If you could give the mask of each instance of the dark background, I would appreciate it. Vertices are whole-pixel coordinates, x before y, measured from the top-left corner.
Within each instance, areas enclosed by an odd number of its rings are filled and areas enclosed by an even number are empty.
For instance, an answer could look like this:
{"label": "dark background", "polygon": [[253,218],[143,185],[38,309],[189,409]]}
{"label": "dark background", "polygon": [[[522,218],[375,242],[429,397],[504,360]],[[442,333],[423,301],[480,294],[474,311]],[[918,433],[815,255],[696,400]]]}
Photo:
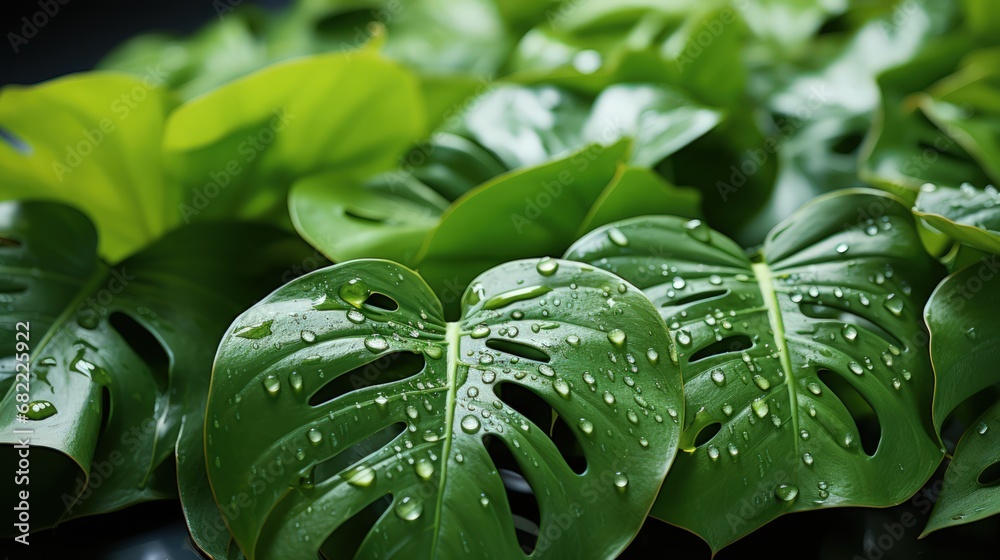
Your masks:
{"label": "dark background", "polygon": [[[899,507],[879,510],[837,509],[796,514],[780,518],[721,552],[716,558],[722,560],[749,558],[905,560],[917,558],[938,559],[960,555],[962,560],[996,558],[1000,537],[1000,517],[937,533],[924,540],[916,540],[928,516],[918,506],[934,494],[934,478],[922,494]],[[138,33],[154,30],[185,34],[218,17],[212,0],[172,0],[168,2],[132,2],[117,0],[51,0],[60,10],[14,51],[8,33],[24,34],[22,17],[30,20],[41,8],[38,0],[0,0],[0,29],[4,35],[0,50],[0,84],[32,84],[68,73],[88,70],[117,44]],[[46,559],[65,558],[127,560],[183,560],[199,558],[187,539],[187,532],[178,502],[158,502],[145,504],[107,515],[73,521],[55,529],[33,534],[30,550],[9,541],[0,541],[0,557]],[[692,534],[651,519],[621,558],[655,558],[710,559],[709,547]],[[287,0],[243,1],[274,9],[287,4]],[[908,511],[916,516],[916,525],[907,528],[899,524]]]}

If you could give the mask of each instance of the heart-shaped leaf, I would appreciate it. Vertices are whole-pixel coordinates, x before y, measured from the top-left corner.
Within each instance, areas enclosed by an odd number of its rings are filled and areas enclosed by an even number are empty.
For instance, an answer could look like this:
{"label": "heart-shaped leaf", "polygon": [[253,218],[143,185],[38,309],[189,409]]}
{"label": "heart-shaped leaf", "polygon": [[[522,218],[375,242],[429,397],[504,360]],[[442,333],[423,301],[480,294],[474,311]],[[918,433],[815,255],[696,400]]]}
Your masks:
{"label": "heart-shaped leaf", "polygon": [[363,178],[392,168],[398,157],[426,133],[427,117],[418,79],[411,72],[367,49],[355,52],[320,55],[279,63],[227,84],[182,105],[168,119],[163,145],[187,194],[180,209],[185,221],[209,217],[283,217],[287,208],[287,190],[295,180],[314,173],[336,172],[347,177]]}
{"label": "heart-shaped leaf", "polygon": [[183,194],[176,184],[167,180],[161,153],[161,143],[166,117],[175,104],[171,94],[161,87],[163,77],[157,68],[147,68],[141,78],[108,73],[72,75],[35,86],[7,86],[0,95],[0,199],[5,200],[29,197],[54,200],[74,205],[85,212],[100,230],[100,253],[115,261],[140,248],[181,222],[181,214],[176,210]]}
{"label": "heart-shaped leaf", "polygon": [[[589,227],[600,225],[600,218],[620,219],[658,210],[691,217],[699,215],[697,194],[691,190],[674,186],[647,169],[629,169],[622,164],[627,158],[629,144],[624,140],[610,146],[594,144],[563,158],[535,167],[512,171],[482,185],[456,201],[442,216],[439,223],[429,234],[417,258],[419,271],[451,311],[461,291],[477,274],[503,262],[528,257],[560,254]],[[619,193],[630,193],[627,201]]]}
{"label": "heart-shaped leaf", "polygon": [[[352,556],[351,538],[358,557],[522,557],[503,478],[535,496],[541,513],[533,557],[607,558],[620,552],[639,528],[674,454],[682,417],[679,373],[667,358],[671,344],[658,314],[641,292],[611,274],[577,263],[544,259],[508,263],[482,274],[465,294],[461,321],[446,323],[440,301],[417,274],[397,264],[379,260],[351,261],[309,274],[283,287],[236,320],[220,346],[209,400],[207,438],[209,479],[234,536],[248,558],[314,557],[329,537],[332,556]],[[554,413],[587,465],[573,470],[555,442]],[[492,457],[499,446],[510,452],[525,479],[500,470]],[[545,414],[534,422],[514,397],[525,392],[542,401]]]}
{"label": "heart-shaped leaf", "polygon": [[[598,229],[575,244],[566,257],[613,271],[642,289],[660,310],[673,338],[685,385],[687,418],[681,440],[682,450],[653,509],[653,515],[695,532],[717,550],[784,513],[840,505],[884,506],[904,501],[922,485],[940,461],[941,453],[929,417],[933,378],[918,317],[940,271],[922,250],[910,210],[896,198],[871,191],[851,190],[816,199],[772,231],[757,257],[749,260],[739,246],[703,224],[672,217],[639,218]],[[880,425],[871,441],[863,440],[862,427]]]}
{"label": "heart-shaped leaf", "polygon": [[[1,453],[5,464],[15,465],[19,437],[31,439],[33,466],[31,477],[32,528],[42,528],[70,518],[111,511],[144,501],[175,496],[178,485],[197,543],[210,550],[201,522],[215,518],[214,539],[230,540],[205,483],[202,426],[211,364],[218,338],[236,314],[278,281],[285,266],[308,255],[302,242],[275,228],[261,225],[205,224],[178,229],[112,268],[96,259],[97,232],[83,214],[68,207],[46,202],[5,203],[0,205],[1,254],[0,286],[7,305],[2,313],[2,334],[13,341],[17,330],[27,331],[26,348],[4,350]],[[20,375],[28,370],[27,391]],[[21,413],[31,419],[25,422],[15,414]],[[176,472],[171,458],[177,450]],[[34,406],[23,400],[26,392]]]}

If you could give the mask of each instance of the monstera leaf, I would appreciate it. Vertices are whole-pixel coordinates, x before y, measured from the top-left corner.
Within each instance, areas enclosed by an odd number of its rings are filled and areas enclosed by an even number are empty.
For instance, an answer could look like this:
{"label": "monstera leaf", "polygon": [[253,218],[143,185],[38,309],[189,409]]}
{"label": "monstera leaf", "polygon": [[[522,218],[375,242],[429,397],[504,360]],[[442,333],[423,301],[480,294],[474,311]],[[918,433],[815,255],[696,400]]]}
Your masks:
{"label": "monstera leaf", "polygon": [[735,243],[701,223],[670,217],[640,218],[601,228],[578,241],[566,256],[610,270],[641,288],[660,310],[671,333],[685,384],[686,408],[680,453],[651,514],[697,533],[717,550],[782,514],[824,507],[852,505],[885,506],[908,499],[932,473],[943,455],[929,421],[933,380],[919,319],[922,306],[939,273],[935,263],[921,249],[910,210],[897,199],[873,191],[850,190],[816,199],[771,232],[759,254],[750,260]]}
{"label": "monstera leaf", "polygon": [[[236,320],[219,348],[207,412],[207,449],[210,482],[234,536],[248,558],[314,557],[327,540],[332,557],[388,557],[522,558],[504,480],[534,494],[540,510],[539,538],[531,557],[607,558],[622,550],[640,526],[673,457],[682,419],[679,372],[669,359],[671,345],[659,315],[640,291],[613,275],[578,263],[544,259],[508,263],[482,274],[465,293],[461,321],[445,322],[441,303],[417,274],[397,264],[380,260],[356,260],[318,271],[287,284]],[[561,423],[587,466],[572,468],[549,430]],[[526,392],[543,401],[545,413],[535,422],[513,396]],[[497,447],[507,450],[523,473],[523,479],[495,466]]]}
{"label": "monstera leaf", "polygon": [[1000,430],[1000,402],[996,400],[1000,386],[1000,372],[996,367],[1000,326],[996,318],[1000,308],[1000,289],[995,281],[1000,271],[1000,260],[996,232],[977,228],[974,224],[996,224],[996,190],[978,191],[965,186],[963,194],[953,189],[938,189],[922,192],[918,204],[924,203],[930,208],[942,208],[944,215],[923,215],[932,225],[957,241],[993,252],[949,277],[935,291],[926,307],[925,318],[931,336],[930,348],[937,381],[934,405],[935,426],[940,430],[949,416],[964,403],[979,395],[995,403],[968,425],[965,434],[959,442],[944,477],[944,487],[926,528],[925,534],[945,527],[976,521],[1000,512],[997,465],[1000,460],[996,438]]}
{"label": "monstera leaf", "polygon": [[964,183],[960,189],[942,188],[927,183],[921,190],[913,212],[931,227],[958,242],[980,250],[1000,254],[1000,194],[993,185],[981,190]]}
{"label": "monstera leaf", "polygon": [[[0,280],[5,302],[0,327],[12,341],[16,331],[27,332],[26,349],[9,348],[3,353],[0,456],[13,469],[19,438],[30,438],[34,468],[31,473],[32,527],[42,528],[70,518],[116,510],[138,502],[175,496],[178,485],[190,520],[217,520],[216,538],[230,540],[205,483],[202,426],[212,357],[219,337],[236,314],[278,281],[284,263],[304,253],[302,243],[275,228],[258,225],[206,224],[179,229],[112,268],[96,258],[97,234],[82,213],[60,204],[38,202],[0,204],[0,232],[2,236]],[[198,543],[209,549],[198,527],[192,527]],[[172,461],[176,449],[178,455],[176,471]]]}

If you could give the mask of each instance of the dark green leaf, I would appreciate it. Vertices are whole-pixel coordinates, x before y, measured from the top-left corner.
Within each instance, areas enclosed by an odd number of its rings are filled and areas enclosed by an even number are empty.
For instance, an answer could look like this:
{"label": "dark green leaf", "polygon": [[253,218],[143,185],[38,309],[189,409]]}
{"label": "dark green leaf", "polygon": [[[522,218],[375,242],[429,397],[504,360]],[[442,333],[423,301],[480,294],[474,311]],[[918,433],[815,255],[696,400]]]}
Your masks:
{"label": "dark green leaf", "polygon": [[[939,272],[935,264],[921,249],[910,210],[897,199],[872,191],[850,190],[813,201],[772,231],[755,261],[748,259],[738,245],[702,224],[672,217],[639,218],[599,229],[575,243],[566,256],[610,270],[644,290],[662,314],[674,340],[685,385],[687,421],[681,439],[682,450],[653,510],[653,515],[697,533],[717,550],[782,514],[824,507],[852,505],[884,506],[905,501],[931,476],[942,455],[929,419],[933,379],[918,316]],[[862,441],[873,419],[881,427],[874,441]],[[865,402],[875,411],[864,414]]]}
{"label": "dark green leaf", "polygon": [[960,189],[937,187],[933,185],[925,185],[917,199],[914,213],[935,230],[944,234],[958,242],[980,250],[1000,254],[1000,195],[994,187],[990,186],[985,189],[977,189],[965,183]]}
{"label": "dark green leaf", "polygon": [[[1000,374],[996,366],[1000,345],[1000,323],[995,319],[1000,311],[1000,288],[995,281],[1000,270],[997,255],[993,255],[950,276],[937,289],[926,306],[925,317],[931,336],[930,347],[937,381],[934,405],[935,426],[940,429],[951,412],[972,396],[1000,383]],[[925,530],[925,534],[949,526],[972,522],[1000,512],[1000,502],[995,480],[980,480],[985,469],[998,461],[996,435],[1000,430],[997,424],[997,409],[1000,405],[995,404],[978,419],[971,423],[955,451],[954,457],[946,473],[944,489]]]}
{"label": "dark green leaf", "polygon": [[[224,339],[217,358],[208,411],[209,476],[234,535],[249,558],[314,557],[330,536],[330,556],[353,554],[342,544],[353,535],[360,557],[522,557],[503,482],[483,437],[510,450],[541,508],[540,538],[532,557],[607,558],[619,553],[638,529],[675,452],[681,417],[680,375],[667,358],[671,344],[657,312],[639,291],[612,275],[575,263],[547,259],[507,263],[480,276],[465,294],[461,321],[447,324],[438,298],[413,271],[388,261],[358,260],[318,271],[284,286],[238,319]],[[579,475],[572,470],[549,434],[550,415],[536,424],[509,400],[518,387],[543,399],[566,424],[588,467]],[[390,511],[364,517],[373,502]],[[553,537],[549,529],[565,517],[560,538]]]}
{"label": "dark green leaf", "polygon": [[[3,203],[0,224],[4,253],[0,274],[8,306],[3,313],[4,334],[13,342],[16,322],[30,321],[30,400],[50,403],[55,414],[26,424],[16,423],[15,405],[22,402],[13,378],[17,357],[13,344],[4,356],[3,410],[0,414],[3,462],[13,465],[18,428],[29,428],[36,470],[32,470],[32,528],[42,528],[70,518],[116,510],[142,501],[171,497],[179,490],[196,541],[209,552],[229,539],[205,484],[202,425],[212,356],[229,320],[279,279],[282,264],[304,256],[302,243],[269,226],[208,224],[176,230],[113,268],[97,261],[95,229],[82,214],[65,206],[43,202]],[[214,534],[204,531],[214,519]],[[176,449],[177,468],[171,463]]]}

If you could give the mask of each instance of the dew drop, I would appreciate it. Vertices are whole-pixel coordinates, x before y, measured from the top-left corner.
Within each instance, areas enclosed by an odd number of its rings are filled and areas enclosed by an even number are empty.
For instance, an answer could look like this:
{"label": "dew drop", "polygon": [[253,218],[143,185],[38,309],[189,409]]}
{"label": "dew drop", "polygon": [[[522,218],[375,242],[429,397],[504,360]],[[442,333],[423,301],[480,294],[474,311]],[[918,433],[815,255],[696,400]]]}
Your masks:
{"label": "dew drop", "polygon": [[845,339],[849,341],[853,341],[857,339],[858,333],[857,329],[851,325],[845,325],[842,330],[842,334]]}
{"label": "dew drop", "polygon": [[316,428],[311,428],[307,433],[307,437],[311,444],[315,445],[319,445],[322,441],[323,437],[320,431]]}
{"label": "dew drop", "polygon": [[626,340],[626,335],[622,330],[618,329],[614,329],[607,334],[607,338],[613,345],[617,347],[621,347],[625,344]]}
{"label": "dew drop", "polygon": [[471,414],[462,419],[462,431],[468,434],[474,434],[479,432],[479,419]]}
{"label": "dew drop", "polygon": [[370,467],[362,464],[361,466],[355,467],[346,472],[344,476],[348,483],[357,487],[368,487],[375,481],[376,475],[375,470]]}
{"label": "dew drop", "polygon": [[365,315],[361,311],[357,309],[350,309],[346,315],[349,321],[353,323],[358,324],[363,323],[366,319]]}
{"label": "dew drop", "polygon": [[388,343],[385,338],[378,334],[374,334],[365,338],[364,343],[365,347],[371,352],[376,353],[386,350],[388,347]]}
{"label": "dew drop", "polygon": [[265,378],[262,383],[267,393],[271,395],[275,395],[279,393],[280,389],[280,382],[277,376],[273,374],[268,374]]}
{"label": "dew drop", "polygon": [[536,265],[536,271],[543,276],[552,276],[558,269],[559,265],[558,261],[554,260],[549,257],[544,257],[538,261]]}
{"label": "dew drop", "polygon": [[26,412],[23,415],[30,420],[43,420],[57,414],[57,409],[53,403],[45,400],[35,400],[28,403]]}
{"label": "dew drop", "polygon": [[569,398],[570,394],[570,386],[563,378],[559,378],[552,381],[552,386],[555,391],[559,395],[564,398]]}
{"label": "dew drop", "polygon": [[417,498],[406,496],[397,502],[394,511],[399,518],[405,521],[414,521],[418,519],[422,513],[423,507],[422,501]]}
{"label": "dew drop", "polygon": [[769,410],[768,404],[762,399],[759,398],[752,401],[751,406],[756,415],[760,418],[764,418],[768,414]]}
{"label": "dew drop", "polygon": [[614,484],[616,488],[621,489],[625,489],[628,484],[628,476],[623,472],[619,471],[614,474]]}
{"label": "dew drop", "polygon": [[616,228],[610,228],[608,231],[608,237],[610,241],[616,245],[621,247],[625,247],[629,245],[629,240],[627,236],[622,232]]}
{"label": "dew drop", "polygon": [[416,463],[414,467],[416,474],[423,480],[428,480],[434,475],[434,466],[432,462],[425,458],[420,458]]}
{"label": "dew drop", "polygon": [[780,484],[775,490],[775,496],[780,500],[786,502],[791,502],[797,497],[799,490],[797,486],[789,484]]}

